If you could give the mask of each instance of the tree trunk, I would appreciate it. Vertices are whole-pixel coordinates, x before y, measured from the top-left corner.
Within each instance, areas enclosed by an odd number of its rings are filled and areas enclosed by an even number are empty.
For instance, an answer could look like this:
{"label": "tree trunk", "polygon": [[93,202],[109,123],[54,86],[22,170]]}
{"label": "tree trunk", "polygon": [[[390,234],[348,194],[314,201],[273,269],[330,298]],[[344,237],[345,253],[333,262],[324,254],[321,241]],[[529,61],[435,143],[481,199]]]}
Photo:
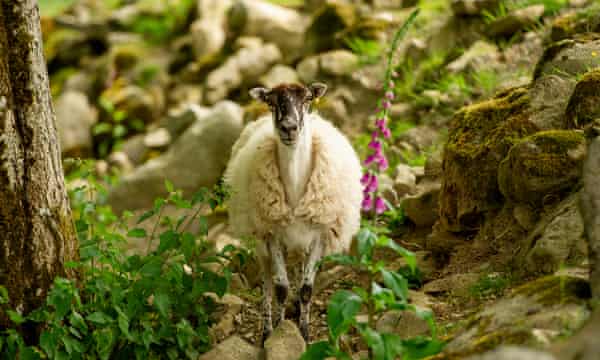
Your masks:
{"label": "tree trunk", "polygon": [[[56,276],[72,276],[74,271],[65,269],[64,262],[77,259],[77,242],[71,218],[71,212],[66,192],[54,113],[51,102],[48,77],[43,54],[39,12],[36,0],[0,0],[0,284],[8,289],[12,307],[25,314],[40,305]],[[6,318],[0,310],[0,328],[6,324]]]}

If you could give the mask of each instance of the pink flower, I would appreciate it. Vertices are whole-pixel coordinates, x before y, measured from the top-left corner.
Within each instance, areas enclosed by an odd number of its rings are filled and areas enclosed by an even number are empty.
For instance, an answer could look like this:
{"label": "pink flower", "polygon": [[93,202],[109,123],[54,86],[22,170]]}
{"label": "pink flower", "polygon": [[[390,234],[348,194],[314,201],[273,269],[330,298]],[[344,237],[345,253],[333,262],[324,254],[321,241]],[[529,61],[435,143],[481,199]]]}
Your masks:
{"label": "pink flower", "polygon": [[383,135],[386,139],[391,137],[391,132],[389,128],[385,127],[383,127],[382,131]]}
{"label": "pink flower", "polygon": [[394,88],[395,86],[395,84],[393,80],[390,80],[388,84],[389,89],[390,88]]}
{"label": "pink flower", "polygon": [[377,158],[376,154],[372,154],[368,156],[367,157],[364,162],[364,165],[367,166],[376,161],[377,159]]}
{"label": "pink flower", "polygon": [[372,175],[368,172],[366,172],[362,177],[360,181],[363,186],[365,186],[371,182],[371,177]]}
{"label": "pink flower", "polygon": [[389,166],[388,160],[382,154],[377,160],[379,167],[379,171],[385,171]]}
{"label": "pink flower", "polygon": [[391,72],[391,76],[394,78],[397,78],[399,74],[395,71],[395,70]]}
{"label": "pink flower", "polygon": [[373,201],[371,195],[367,194],[366,194],[363,199],[361,206],[363,210],[364,211],[368,211],[372,210],[373,206]]}
{"label": "pink flower", "polygon": [[368,147],[376,151],[377,152],[381,152],[382,148],[382,145],[380,141],[378,140],[372,140],[368,145]]}
{"label": "pink flower", "polygon": [[394,99],[394,95],[393,91],[388,91],[385,93],[385,97],[390,100],[393,100]]}
{"label": "pink flower", "polygon": [[376,214],[380,214],[386,211],[387,210],[387,206],[381,197],[377,197],[375,203],[375,210]]}
{"label": "pink flower", "polygon": [[372,176],[369,183],[365,186],[364,192],[366,193],[370,193],[376,191],[378,187],[378,181],[377,176],[373,175]]}
{"label": "pink flower", "polygon": [[384,100],[382,103],[383,108],[385,109],[389,109],[391,106],[391,102],[388,100]]}

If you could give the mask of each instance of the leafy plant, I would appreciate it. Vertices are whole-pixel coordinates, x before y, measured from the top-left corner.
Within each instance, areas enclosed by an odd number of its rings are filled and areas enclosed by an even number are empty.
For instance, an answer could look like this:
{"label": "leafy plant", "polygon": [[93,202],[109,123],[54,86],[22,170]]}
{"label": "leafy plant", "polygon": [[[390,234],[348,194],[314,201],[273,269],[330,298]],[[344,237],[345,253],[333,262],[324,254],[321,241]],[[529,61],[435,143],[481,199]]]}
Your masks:
{"label": "leafy plant", "polygon": [[381,46],[376,40],[363,39],[359,37],[353,37],[345,39],[346,45],[356,54],[358,55],[361,63],[364,64],[374,64],[380,61],[382,50]]}
{"label": "leafy plant", "polygon": [[[404,359],[418,359],[438,353],[444,344],[436,337],[436,326],[431,311],[408,303],[409,280],[398,272],[386,269],[383,262],[374,260],[374,249],[385,247],[392,249],[405,259],[410,269],[410,274],[417,275],[416,258],[413,253],[396,244],[393,240],[384,235],[379,235],[370,228],[364,227],[357,236],[357,255],[332,255],[324,259],[353,267],[358,271],[365,272],[369,276],[370,289],[355,287],[351,290],[340,290],[333,295],[327,307],[328,340],[315,343],[310,345],[301,360],[317,360],[333,357],[340,359],[351,359],[350,354],[344,351],[341,342],[342,335],[348,333],[353,329],[357,331],[370,350],[370,359],[392,360],[400,356]],[[392,333],[380,333],[375,328],[375,316],[389,310],[411,311],[429,323],[431,336],[427,337],[420,336],[410,339],[403,339]],[[359,322],[356,317],[364,308],[368,315],[368,322]],[[382,283],[375,280],[378,274],[383,278]]]}
{"label": "leafy plant", "polygon": [[119,145],[125,137],[131,134],[140,132],[144,130],[145,126],[144,122],[139,119],[133,118],[125,111],[117,108],[110,100],[105,97],[101,96],[98,101],[99,106],[105,114],[107,114],[108,120],[97,123],[92,129],[93,136],[98,137],[97,153],[101,157],[107,156],[114,147]]}
{"label": "leafy plant", "polygon": [[[80,244],[80,260],[66,265],[78,269],[82,275],[81,281],[56,278],[43,306],[26,315],[10,309],[1,309],[9,302],[6,290],[0,286],[0,310],[4,310],[15,324],[14,328],[0,331],[0,358],[41,359],[132,359],[185,358],[196,359],[200,353],[208,350],[210,342],[209,327],[212,323],[211,314],[215,306],[214,294],[221,296],[227,291],[231,273],[224,263],[237,253],[233,247],[227,247],[217,253],[211,250],[205,239],[207,232],[206,218],[199,215],[201,209],[209,207],[213,210],[222,203],[226,192],[221,186],[211,191],[202,189],[188,201],[167,182],[168,197],[156,200],[153,208],[135,219],[136,226],[153,220],[152,232],[140,227],[128,228],[126,220],[133,220],[131,212],[119,217],[114,215],[108,207],[100,205],[93,199],[105,192],[96,182],[88,168],[77,172],[92,185],[75,188],[71,193],[76,229]],[[30,323],[42,329],[38,343],[29,347],[25,344],[15,327]],[[146,254],[127,255],[122,249],[127,237],[146,239],[148,246]],[[163,209],[168,205],[190,211],[175,219],[163,215]],[[200,223],[200,235],[194,235],[186,230],[194,222]]]}

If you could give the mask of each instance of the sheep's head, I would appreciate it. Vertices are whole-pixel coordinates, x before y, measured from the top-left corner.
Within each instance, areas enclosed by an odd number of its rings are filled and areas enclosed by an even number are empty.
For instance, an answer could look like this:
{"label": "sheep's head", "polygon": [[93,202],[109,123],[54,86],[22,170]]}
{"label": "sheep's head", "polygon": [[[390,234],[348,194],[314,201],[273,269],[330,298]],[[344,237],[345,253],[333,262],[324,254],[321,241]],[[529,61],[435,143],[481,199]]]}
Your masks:
{"label": "sheep's head", "polygon": [[304,127],[304,120],[305,114],[309,111],[312,101],[323,96],[327,88],[326,84],[318,83],[313,83],[307,87],[300,84],[282,84],[270,89],[262,87],[257,87],[250,90],[250,94],[253,98],[264,102],[269,105],[273,116],[274,126],[282,143],[289,146],[295,145]]}

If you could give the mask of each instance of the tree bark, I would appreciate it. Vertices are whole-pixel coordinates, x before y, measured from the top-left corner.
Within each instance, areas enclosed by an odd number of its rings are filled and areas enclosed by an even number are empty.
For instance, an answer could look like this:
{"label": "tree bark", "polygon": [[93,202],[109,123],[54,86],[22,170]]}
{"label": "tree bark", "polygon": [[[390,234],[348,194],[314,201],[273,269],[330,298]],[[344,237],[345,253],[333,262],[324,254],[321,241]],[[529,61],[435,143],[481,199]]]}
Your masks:
{"label": "tree bark", "polygon": [[[54,114],[51,101],[48,77],[43,52],[39,13],[37,0],[0,0],[0,284],[8,289],[12,307],[23,313],[27,313],[40,305],[56,276],[74,276],[74,271],[65,269],[65,262],[77,259],[78,246],[71,217],[71,212],[66,192]],[[5,316],[0,310],[0,328],[7,323]]]}

